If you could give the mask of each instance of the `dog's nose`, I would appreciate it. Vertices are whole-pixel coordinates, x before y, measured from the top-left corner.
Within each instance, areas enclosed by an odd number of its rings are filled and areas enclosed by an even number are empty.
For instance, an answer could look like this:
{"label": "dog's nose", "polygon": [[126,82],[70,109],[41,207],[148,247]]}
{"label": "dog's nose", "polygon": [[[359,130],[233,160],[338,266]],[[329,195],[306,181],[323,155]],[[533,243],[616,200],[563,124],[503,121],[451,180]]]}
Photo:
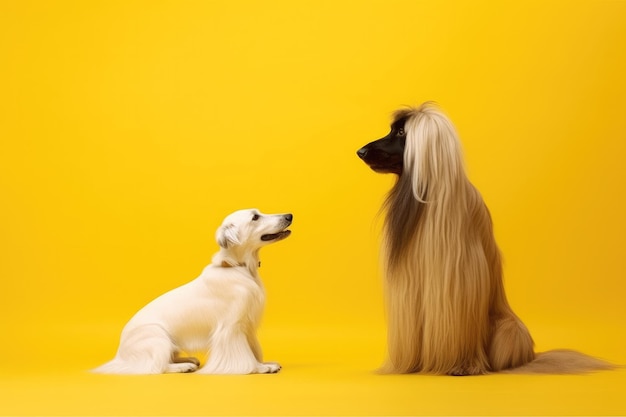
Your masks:
{"label": "dog's nose", "polygon": [[286,220],[291,223],[293,218],[293,215],[291,214],[287,214],[284,216],[285,220]]}
{"label": "dog's nose", "polygon": [[365,147],[363,147],[357,151],[357,155],[362,159],[367,155],[368,151]]}

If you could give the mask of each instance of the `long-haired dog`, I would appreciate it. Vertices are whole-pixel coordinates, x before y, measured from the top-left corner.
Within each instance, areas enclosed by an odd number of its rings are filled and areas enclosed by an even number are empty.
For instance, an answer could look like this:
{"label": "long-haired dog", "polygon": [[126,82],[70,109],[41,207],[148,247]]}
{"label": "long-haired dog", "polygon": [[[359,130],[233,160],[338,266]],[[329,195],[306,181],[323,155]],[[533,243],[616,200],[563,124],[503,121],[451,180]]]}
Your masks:
{"label": "long-haired dog", "polygon": [[402,109],[394,113],[390,134],[357,150],[358,156],[376,172],[397,174],[398,178],[383,207],[386,211],[384,227],[385,271],[385,286],[388,321],[388,358],[381,371],[389,373],[419,373],[461,375],[475,375],[514,369],[519,372],[569,373],[611,368],[609,364],[574,351],[562,350],[535,354],[530,333],[507,302],[503,285],[501,256],[494,238],[490,214],[479,193],[466,177],[460,143],[454,127],[448,118],[430,102],[419,107]]}
{"label": "long-haired dog", "polygon": [[[99,373],[124,374],[153,374],[197,371],[206,374],[230,374],[275,373],[281,369],[279,364],[262,362],[262,352],[256,333],[264,306],[264,289],[258,273],[259,263],[259,250],[267,244],[279,241],[289,236],[291,232],[287,228],[292,222],[292,214],[265,215],[254,209],[238,211],[226,217],[215,236],[221,249],[213,257],[211,262],[196,279],[157,298],[138,311],[124,327],[117,353],[114,359],[93,371]],[[198,354],[209,357],[205,365],[200,368],[200,361],[194,357],[182,357],[183,352],[187,354]]]}

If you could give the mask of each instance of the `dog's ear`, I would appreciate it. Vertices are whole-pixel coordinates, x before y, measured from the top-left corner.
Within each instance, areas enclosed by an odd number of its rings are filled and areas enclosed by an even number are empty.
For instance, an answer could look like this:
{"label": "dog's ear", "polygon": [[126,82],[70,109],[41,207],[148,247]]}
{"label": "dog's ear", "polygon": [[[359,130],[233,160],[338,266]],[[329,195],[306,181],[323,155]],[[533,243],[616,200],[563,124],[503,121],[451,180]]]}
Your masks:
{"label": "dog's ear", "polygon": [[237,227],[233,224],[229,224],[221,226],[217,231],[216,236],[217,242],[219,246],[226,249],[234,245],[240,244]]}

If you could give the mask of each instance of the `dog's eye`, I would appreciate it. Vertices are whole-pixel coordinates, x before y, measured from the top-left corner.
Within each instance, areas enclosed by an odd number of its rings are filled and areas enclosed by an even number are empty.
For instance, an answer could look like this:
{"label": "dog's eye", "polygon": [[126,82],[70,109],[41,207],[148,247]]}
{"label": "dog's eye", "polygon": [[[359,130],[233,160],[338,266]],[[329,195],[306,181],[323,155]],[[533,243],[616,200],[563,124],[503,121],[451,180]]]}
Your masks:
{"label": "dog's eye", "polygon": [[258,214],[254,214],[256,215],[253,215],[252,221],[256,221],[259,220],[260,216]]}
{"label": "dog's eye", "polygon": [[403,128],[400,128],[398,131],[398,136],[405,136],[405,132]]}

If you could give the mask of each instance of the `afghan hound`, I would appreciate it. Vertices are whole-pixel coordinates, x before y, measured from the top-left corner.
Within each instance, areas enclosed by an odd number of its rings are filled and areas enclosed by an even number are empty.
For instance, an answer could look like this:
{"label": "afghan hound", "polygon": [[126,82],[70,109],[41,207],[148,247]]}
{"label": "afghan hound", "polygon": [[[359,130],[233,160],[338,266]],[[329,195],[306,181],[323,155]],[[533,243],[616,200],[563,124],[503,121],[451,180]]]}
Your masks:
{"label": "afghan hound", "polygon": [[512,310],[505,296],[501,256],[495,241],[490,214],[479,193],[466,177],[460,142],[452,122],[432,103],[425,103],[419,107],[395,111],[390,133],[358,150],[357,155],[376,172],[397,174],[398,178],[383,207],[386,212],[384,227],[385,290],[388,325],[388,358],[381,371],[385,373],[415,373],[461,375],[474,375],[500,371],[534,373],[573,373],[612,368],[607,363],[574,351],[560,350],[536,354],[533,348],[534,344],[528,329]]}
{"label": "afghan hound", "polygon": [[[98,373],[123,374],[151,374],[193,372],[204,374],[230,374],[275,373],[281,369],[280,364],[262,361],[262,352],[256,333],[264,305],[264,290],[258,273],[259,263],[259,250],[268,244],[279,241],[289,236],[291,232],[287,228],[292,222],[292,214],[265,215],[254,209],[238,211],[226,217],[216,233],[216,238],[221,250],[214,255],[212,261],[197,278],[156,298],[136,313],[123,329],[118,350],[114,359],[92,371]],[[208,356],[207,362],[201,367],[198,358],[181,356],[182,352]]]}

